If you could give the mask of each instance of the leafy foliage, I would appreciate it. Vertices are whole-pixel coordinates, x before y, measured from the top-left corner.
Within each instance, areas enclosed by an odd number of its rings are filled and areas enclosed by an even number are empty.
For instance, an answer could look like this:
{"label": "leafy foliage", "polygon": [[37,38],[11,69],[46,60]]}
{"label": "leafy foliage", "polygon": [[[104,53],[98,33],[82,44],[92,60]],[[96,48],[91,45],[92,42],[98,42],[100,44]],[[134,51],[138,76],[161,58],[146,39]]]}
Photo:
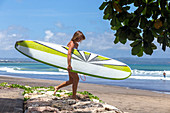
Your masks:
{"label": "leafy foliage", "polygon": [[[139,57],[143,56],[143,53],[150,55],[153,53],[153,50],[157,49],[156,45],[153,43],[154,39],[158,39],[156,41],[162,45],[162,50],[166,51],[166,47],[170,47],[170,34],[169,30],[170,26],[170,9],[169,11],[170,5],[170,1],[169,4],[167,0],[105,0],[105,2],[103,2],[99,8],[100,10],[104,10],[104,14],[103,19],[110,21],[111,28],[112,30],[116,30],[114,43],[116,44],[119,42],[123,44],[125,44],[128,40],[133,42],[129,45],[132,47],[132,52],[131,50],[132,55],[136,55]],[[130,7],[133,6],[137,9],[136,10],[132,12],[132,10],[130,13]]]}

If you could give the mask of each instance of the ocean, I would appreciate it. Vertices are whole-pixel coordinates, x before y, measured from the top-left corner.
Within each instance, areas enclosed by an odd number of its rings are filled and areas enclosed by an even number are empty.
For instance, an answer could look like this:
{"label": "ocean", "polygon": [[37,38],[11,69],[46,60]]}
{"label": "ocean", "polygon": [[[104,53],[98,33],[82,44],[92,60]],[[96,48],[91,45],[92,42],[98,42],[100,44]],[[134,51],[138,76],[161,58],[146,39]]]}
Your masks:
{"label": "ocean", "polygon": [[[85,83],[108,85],[120,86],[129,88],[136,89],[150,90],[155,92],[162,93],[170,94],[170,58],[152,58],[154,59],[148,58],[114,58],[127,64],[131,67],[132,71],[132,75],[128,79],[122,80],[110,80],[98,78],[90,77],[91,76],[86,76],[86,81],[84,81],[80,79],[80,82]],[[64,81],[68,80],[68,75],[67,71],[63,70],[50,66],[34,61],[30,59],[24,58],[0,58],[0,76],[11,76],[15,77],[34,78],[40,79],[55,80],[59,80]],[[163,73],[165,72],[166,73],[166,77],[164,79]],[[80,75],[83,79],[84,79],[84,75]]]}

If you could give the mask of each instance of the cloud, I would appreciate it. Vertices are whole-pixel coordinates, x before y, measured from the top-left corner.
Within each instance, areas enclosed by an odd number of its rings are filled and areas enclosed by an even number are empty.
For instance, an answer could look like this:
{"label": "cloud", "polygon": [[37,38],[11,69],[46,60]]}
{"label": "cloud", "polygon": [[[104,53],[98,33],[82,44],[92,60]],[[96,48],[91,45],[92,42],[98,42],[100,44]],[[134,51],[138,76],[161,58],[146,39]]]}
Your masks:
{"label": "cloud", "polygon": [[[124,45],[122,44],[115,44],[113,43],[115,36],[114,38],[114,33],[106,32],[102,33],[98,33],[98,34],[94,32],[88,32],[84,33],[86,37],[86,40],[85,40],[81,43],[79,47],[81,48],[79,49],[82,49],[87,50],[85,49],[97,51],[104,50],[114,49],[123,50],[129,50],[130,48],[129,43]],[[67,45],[67,43],[71,40],[72,36],[75,33],[71,34],[70,34],[62,32],[53,32],[49,30],[47,30],[45,31],[46,37],[45,35],[44,40],[50,42],[59,44],[63,45]]]}
{"label": "cloud", "polygon": [[63,28],[65,26],[60,22],[58,22],[55,24],[57,28]]}
{"label": "cloud", "polygon": [[112,49],[125,50],[129,50],[130,48],[131,47],[127,44],[125,45],[118,43],[119,44],[114,44],[114,42],[113,42],[115,38],[114,33],[110,32],[98,33],[98,34],[94,32],[87,32],[86,35],[87,38],[86,39],[84,42],[83,44],[82,42],[83,48],[85,48],[92,49],[96,51],[107,50]]}
{"label": "cloud", "polygon": [[105,50],[109,49],[113,47],[112,45],[113,43],[113,39],[114,35],[111,33],[106,32],[98,34],[91,32],[87,32],[86,36],[86,40],[85,40],[83,44],[82,42],[82,45],[85,49],[85,47],[89,49],[98,50]]}
{"label": "cloud", "polygon": [[72,30],[77,28],[75,26],[71,26],[67,24],[65,24],[61,22],[57,22],[55,25],[57,29],[65,31],[63,30]]}
{"label": "cloud", "polygon": [[4,30],[0,30],[0,44],[1,42],[0,46],[0,50],[10,50],[14,48],[15,42],[22,39],[26,39],[27,35],[27,31],[29,31],[25,28],[20,26],[9,26],[8,28]]}
{"label": "cloud", "polygon": [[65,45],[70,41],[71,37],[72,36],[63,32],[54,32],[50,30],[46,30],[45,33],[44,41],[45,39],[45,41],[54,43],[58,44]]}
{"label": "cloud", "polygon": [[49,41],[50,39],[51,38],[52,38],[54,34],[49,30],[46,30],[45,32],[46,36],[45,37],[45,41]]}

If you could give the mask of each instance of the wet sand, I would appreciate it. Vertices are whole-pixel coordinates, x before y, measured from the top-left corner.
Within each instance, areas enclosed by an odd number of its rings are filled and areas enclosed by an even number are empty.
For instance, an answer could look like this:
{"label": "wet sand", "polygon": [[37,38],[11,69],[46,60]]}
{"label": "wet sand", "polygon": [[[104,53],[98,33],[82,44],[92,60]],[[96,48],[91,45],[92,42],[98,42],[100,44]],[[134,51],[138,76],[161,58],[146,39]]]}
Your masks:
{"label": "wet sand", "polygon": [[[134,113],[170,113],[170,95],[166,94],[162,94],[150,91],[133,89],[129,89],[124,87],[113,86],[105,85],[89,84],[85,83],[79,83],[78,91],[87,91],[98,97],[103,101],[116,107],[125,112]],[[12,77],[0,76],[0,83],[5,82],[6,82],[10,84],[16,84],[34,86],[46,86],[46,87],[50,86],[54,86],[58,85],[64,81],[48,80],[39,79],[23,78],[18,78]],[[71,90],[71,86],[67,86],[67,87],[61,89],[69,90],[70,91]]]}

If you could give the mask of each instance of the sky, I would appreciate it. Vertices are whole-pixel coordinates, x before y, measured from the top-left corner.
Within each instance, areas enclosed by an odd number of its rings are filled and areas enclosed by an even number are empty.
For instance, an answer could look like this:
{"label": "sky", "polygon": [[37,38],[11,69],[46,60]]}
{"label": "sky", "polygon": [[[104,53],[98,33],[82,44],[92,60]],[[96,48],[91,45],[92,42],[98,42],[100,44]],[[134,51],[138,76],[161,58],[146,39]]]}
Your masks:
{"label": "sky", "polygon": [[[103,11],[99,10],[100,5],[102,4],[104,0],[70,0],[72,1],[66,0],[0,0],[0,58],[27,58],[23,55],[15,50],[14,46],[16,41],[21,40],[37,40],[49,42],[58,44],[65,45],[70,41],[74,33],[78,30],[82,31],[87,39],[83,41],[79,44],[79,49],[99,54],[105,56],[113,58],[126,57],[138,58],[139,57],[131,55],[131,47],[128,45],[133,42],[128,42],[124,45],[120,43],[116,44],[113,43],[115,37],[114,35],[115,31],[111,30],[110,27],[109,21],[103,20]],[[160,45],[157,43],[157,48],[152,55],[145,55],[141,58],[169,58],[170,54],[169,48],[167,48],[166,52],[163,52]]]}

